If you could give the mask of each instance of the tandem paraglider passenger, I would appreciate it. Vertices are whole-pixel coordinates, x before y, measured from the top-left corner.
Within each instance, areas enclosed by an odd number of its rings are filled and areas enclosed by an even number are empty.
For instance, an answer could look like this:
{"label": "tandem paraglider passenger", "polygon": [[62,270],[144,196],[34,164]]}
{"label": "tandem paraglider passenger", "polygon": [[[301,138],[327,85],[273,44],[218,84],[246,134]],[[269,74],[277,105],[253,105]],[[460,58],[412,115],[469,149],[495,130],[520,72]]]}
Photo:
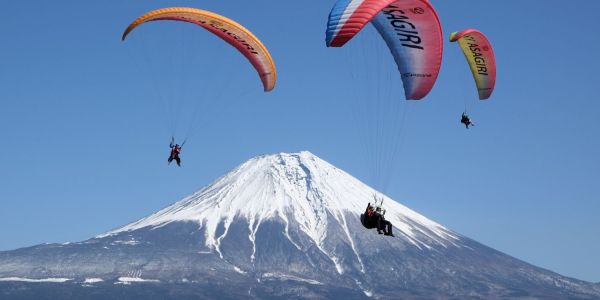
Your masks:
{"label": "tandem paraglider passenger", "polygon": [[170,156],[168,160],[168,164],[170,164],[174,159],[179,167],[181,166],[181,160],[179,156],[182,150],[182,146],[179,145],[174,143],[173,139],[170,144],[171,152],[170,151]]}
{"label": "tandem paraglider passenger", "polygon": [[467,114],[463,112],[462,117],[461,115],[461,120],[460,122],[466,126],[466,129],[469,129],[469,126],[474,126],[474,124],[471,120],[469,116]]}
{"label": "tandem paraglider passenger", "polygon": [[384,215],[386,212],[379,207],[374,208],[369,202],[364,214],[361,214],[361,223],[365,228],[370,229],[377,228],[378,234],[383,234],[387,236],[394,236],[392,232],[392,225],[390,221],[385,220]]}

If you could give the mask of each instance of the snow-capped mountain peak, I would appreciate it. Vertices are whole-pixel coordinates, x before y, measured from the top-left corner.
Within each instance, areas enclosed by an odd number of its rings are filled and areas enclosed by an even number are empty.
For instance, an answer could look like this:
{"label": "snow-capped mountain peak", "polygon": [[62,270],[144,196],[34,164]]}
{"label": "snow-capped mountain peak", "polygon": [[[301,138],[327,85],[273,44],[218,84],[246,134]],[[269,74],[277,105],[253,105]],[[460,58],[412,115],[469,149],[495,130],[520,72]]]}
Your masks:
{"label": "snow-capped mountain peak", "polygon": [[286,224],[286,235],[290,221],[298,223],[300,229],[313,239],[319,245],[327,236],[328,223],[335,222],[347,230],[347,212],[359,219],[368,202],[373,202],[373,195],[383,196],[387,211],[386,218],[392,222],[402,236],[416,246],[429,248],[433,244],[452,245],[459,236],[453,232],[379,193],[350,175],[307,151],[296,153],[282,153],[255,157],[242,164],[203,189],[145,218],[99,236],[100,237],[150,226],[159,227],[177,221],[192,221],[206,227],[206,242],[208,247],[217,247],[221,236],[216,236],[217,228],[223,222],[226,231],[234,219],[241,218],[247,220],[252,239],[257,229],[264,220],[278,219]]}
{"label": "snow-capped mountain peak", "polygon": [[[468,298],[485,299],[528,298],[535,299],[600,299],[600,289],[597,285],[562,276],[518,260],[453,232],[373,190],[355,178],[308,152],[259,156],[247,161],[203,189],[147,217],[92,239],[73,243],[41,245],[0,253],[0,298],[26,298],[12,295],[49,295],[47,299],[60,299],[82,295],[81,299],[112,298],[155,299],[207,298],[258,299],[284,298],[329,299],[464,299]],[[383,236],[362,226],[358,217],[375,195],[385,197],[386,218],[393,223],[396,237]]]}

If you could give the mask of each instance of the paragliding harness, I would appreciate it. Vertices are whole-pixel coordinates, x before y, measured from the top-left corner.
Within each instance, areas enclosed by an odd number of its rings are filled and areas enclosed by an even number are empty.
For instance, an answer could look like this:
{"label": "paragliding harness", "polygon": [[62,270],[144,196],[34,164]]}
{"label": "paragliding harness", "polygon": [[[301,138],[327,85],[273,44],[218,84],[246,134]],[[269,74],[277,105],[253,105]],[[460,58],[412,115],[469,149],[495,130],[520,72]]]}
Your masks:
{"label": "paragliding harness", "polygon": [[376,220],[373,218],[371,214],[373,213],[374,209],[370,204],[370,202],[369,202],[366,210],[360,217],[361,223],[365,228],[370,229],[377,228]]}
{"label": "paragliding harness", "polygon": [[386,211],[382,206],[383,202],[383,198],[378,199],[374,194],[375,201],[375,205],[372,207],[370,201],[364,213],[360,216],[361,223],[365,228],[370,229],[376,228],[381,235],[382,231],[386,235],[393,236],[391,230],[392,226],[390,222],[385,220],[384,216]]}
{"label": "paragliding harness", "polygon": [[461,123],[462,123],[467,127],[465,128],[469,129],[469,126],[474,126],[474,125],[469,117],[466,113],[467,112],[463,112],[462,116],[461,117]]}
{"label": "paragliding harness", "polygon": [[177,145],[179,144],[174,144],[174,137],[172,137],[172,139],[170,143],[171,153],[170,151],[170,156],[168,160],[168,164],[170,164],[174,159],[179,167],[180,165],[181,167],[181,160],[179,156],[180,153],[182,148],[186,141],[185,139],[181,146]]}

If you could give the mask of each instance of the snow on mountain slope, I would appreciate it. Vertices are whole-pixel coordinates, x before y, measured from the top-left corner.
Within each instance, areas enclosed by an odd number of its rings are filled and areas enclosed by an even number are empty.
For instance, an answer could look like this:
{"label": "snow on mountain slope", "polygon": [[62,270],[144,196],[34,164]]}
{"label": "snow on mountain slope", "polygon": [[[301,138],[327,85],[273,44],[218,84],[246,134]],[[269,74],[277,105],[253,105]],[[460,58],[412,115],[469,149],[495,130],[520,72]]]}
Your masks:
{"label": "snow on mountain slope", "polygon": [[[286,224],[286,236],[290,222],[296,222],[300,227],[317,245],[321,245],[327,236],[327,225],[332,222],[340,224],[350,239],[346,218],[349,212],[358,218],[375,194],[385,197],[386,219],[391,221],[396,229],[395,233],[419,248],[429,248],[436,245],[447,246],[451,245],[458,246],[459,235],[379,193],[345,172],[335,167],[307,151],[289,154],[283,153],[256,157],[244,163],[203,189],[147,217],[99,236],[103,237],[146,227],[160,227],[175,221],[193,221],[206,228],[206,245],[219,251],[219,242],[227,235],[227,231],[234,219],[241,218],[247,220],[250,232],[249,240],[254,241],[256,232],[263,221],[277,219]],[[221,236],[217,236],[217,229],[220,223],[224,224],[225,231]]]}
{"label": "snow on mountain slope", "polygon": [[253,158],[198,192],[145,218],[94,238],[74,243],[46,244],[0,253],[0,299],[215,299],[461,299],[600,299],[600,289],[597,285],[566,277],[516,259],[449,230],[390,199],[385,199],[386,217],[395,225],[395,238],[379,235],[373,230],[366,230],[360,223],[359,216],[377,192],[351,176],[308,152],[268,155]]}

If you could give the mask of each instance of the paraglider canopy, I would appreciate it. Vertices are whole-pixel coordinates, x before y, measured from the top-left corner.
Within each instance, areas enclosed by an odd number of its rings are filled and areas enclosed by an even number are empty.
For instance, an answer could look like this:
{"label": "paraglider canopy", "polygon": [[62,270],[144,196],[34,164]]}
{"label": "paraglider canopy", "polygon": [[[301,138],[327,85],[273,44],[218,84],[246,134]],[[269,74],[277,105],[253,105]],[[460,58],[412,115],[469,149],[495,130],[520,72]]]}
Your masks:
{"label": "paraglider canopy", "polygon": [[329,16],[326,33],[326,46],[331,47],[341,47],[356,35],[370,22],[374,25],[381,36],[385,41],[394,58],[401,76],[407,100],[418,100],[424,98],[434,86],[440,70],[443,46],[443,37],[440,22],[436,12],[432,5],[426,0],[338,0],[332,9]]}
{"label": "paraglider canopy", "polygon": [[195,24],[211,32],[233,46],[249,60],[259,74],[265,91],[270,91],[275,87],[276,79],[276,72],[273,60],[267,48],[247,29],[238,23],[226,17],[211,12],[193,8],[177,7],[170,7],[151,11],[141,16],[134,21],[127,27],[122,36],[122,40],[125,40],[129,33],[141,24],[152,21],[170,20],[186,22]]}
{"label": "paraglider canopy", "polygon": [[489,98],[494,90],[496,78],[496,65],[494,53],[491,44],[485,35],[476,29],[468,29],[458,32],[453,32],[450,36],[450,42],[456,42],[457,40],[469,65],[476,84],[480,100],[484,100]]}

